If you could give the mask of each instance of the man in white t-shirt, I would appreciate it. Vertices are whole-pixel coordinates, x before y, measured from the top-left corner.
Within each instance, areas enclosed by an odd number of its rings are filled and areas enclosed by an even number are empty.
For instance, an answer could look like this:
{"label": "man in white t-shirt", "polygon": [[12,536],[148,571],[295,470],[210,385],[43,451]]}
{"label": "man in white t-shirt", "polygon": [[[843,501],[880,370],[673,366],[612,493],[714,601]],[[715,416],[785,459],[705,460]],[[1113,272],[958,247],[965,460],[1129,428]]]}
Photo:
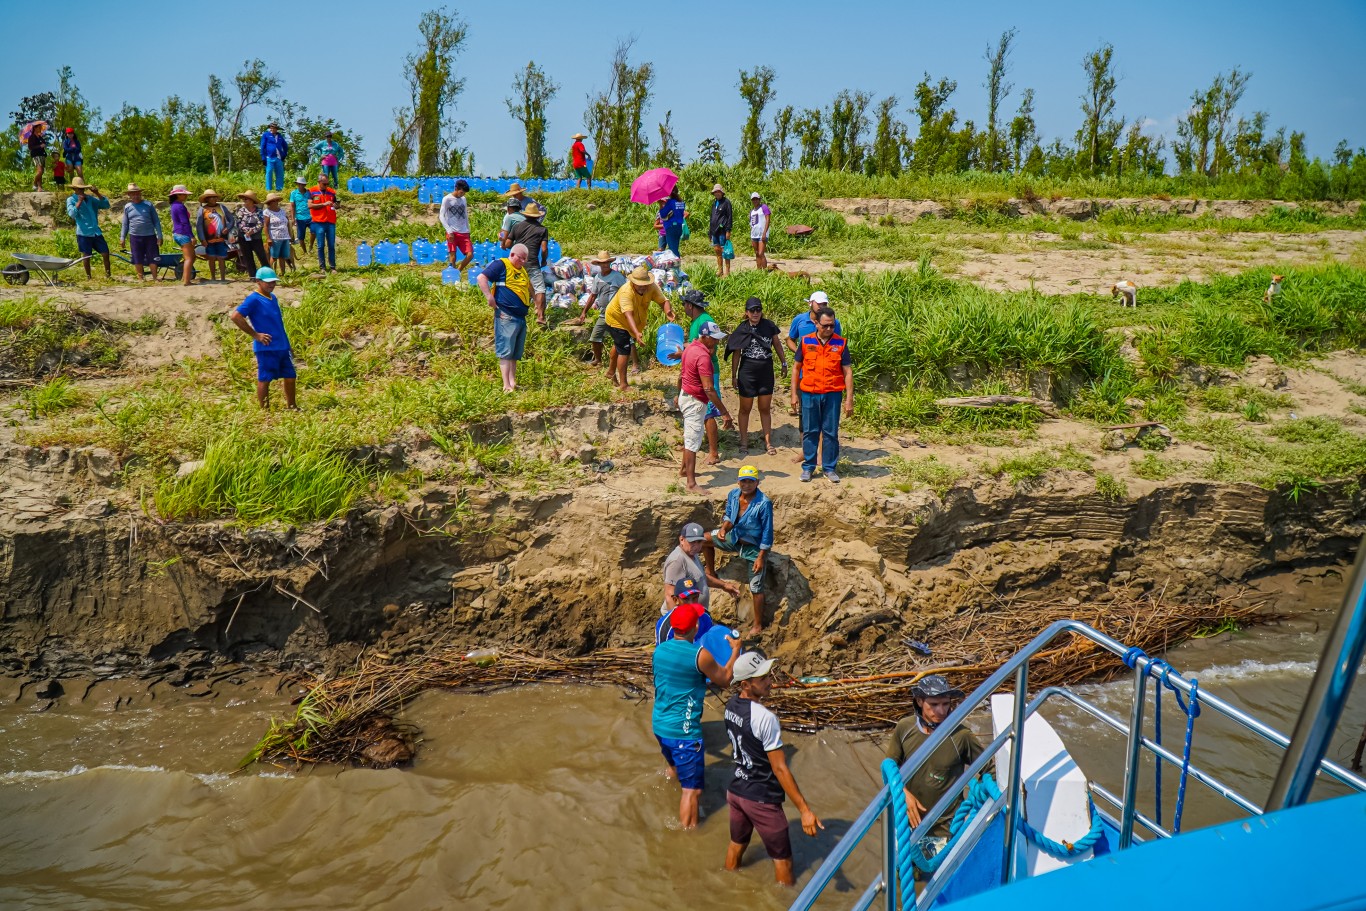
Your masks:
{"label": "man in white t-shirt", "polygon": [[749,213],[750,233],[750,241],[755,253],[757,269],[767,270],[766,247],[769,225],[769,212],[762,202],[761,194],[754,191],[751,195],[751,209]]}
{"label": "man in white t-shirt", "polygon": [[[468,181],[461,179],[456,181],[451,192],[443,197],[440,207],[439,219],[447,235],[448,259],[451,266],[464,271],[473,259],[473,250],[469,224],[468,205],[465,196],[469,188]],[[457,253],[464,253],[464,259],[457,263],[456,258]]]}

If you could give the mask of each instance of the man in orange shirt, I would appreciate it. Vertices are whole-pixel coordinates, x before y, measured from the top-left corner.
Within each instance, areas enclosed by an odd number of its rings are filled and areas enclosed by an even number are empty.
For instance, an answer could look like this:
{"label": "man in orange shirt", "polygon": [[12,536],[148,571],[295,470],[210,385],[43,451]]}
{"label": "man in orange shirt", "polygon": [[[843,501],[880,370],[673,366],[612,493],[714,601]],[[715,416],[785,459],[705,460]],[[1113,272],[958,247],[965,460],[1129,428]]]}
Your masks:
{"label": "man in orange shirt", "polygon": [[799,369],[793,369],[791,381],[791,404],[794,411],[800,406],[802,421],[803,454],[801,482],[810,482],[815,466],[819,447],[823,475],[833,483],[841,482],[836,470],[839,452],[838,432],[842,402],[844,415],[853,413],[853,384],[851,359],[845,339],[835,332],[836,315],[827,305],[815,313],[816,331],[799,338],[795,359]]}
{"label": "man in orange shirt", "polygon": [[[335,250],[336,244],[337,200],[335,191],[330,187],[328,177],[323,174],[319,176],[317,185],[308,189],[308,206],[312,217],[311,228],[315,239],[320,271],[330,268],[331,272],[336,272]],[[326,245],[327,260],[324,258]]]}

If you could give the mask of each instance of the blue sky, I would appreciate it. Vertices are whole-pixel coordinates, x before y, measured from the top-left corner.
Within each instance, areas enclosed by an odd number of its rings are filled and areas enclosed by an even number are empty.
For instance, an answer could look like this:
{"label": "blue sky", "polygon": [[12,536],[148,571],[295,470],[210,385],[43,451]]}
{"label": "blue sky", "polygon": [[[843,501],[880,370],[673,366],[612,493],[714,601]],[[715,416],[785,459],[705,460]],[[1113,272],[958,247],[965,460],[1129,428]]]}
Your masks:
{"label": "blue sky", "polygon": [[[1119,83],[1117,113],[1150,119],[1152,131],[1170,134],[1192,91],[1235,66],[1253,73],[1240,111],[1266,110],[1272,123],[1307,132],[1310,153],[1328,157],[1339,138],[1366,147],[1366,1],[1330,0],[1300,7],[1264,0],[1221,2],[1154,0],[1137,5],[1084,2],[864,2],[858,5],[807,1],[733,3],[551,2],[485,3],[452,5],[469,22],[469,38],[458,65],[468,84],[457,105],[481,172],[510,170],[522,157],[522,133],[503,105],[514,73],[534,58],[562,87],[549,109],[549,149],[562,155],[581,120],[586,94],[605,85],[608,62],[618,38],[636,35],[635,61],[652,60],[658,71],[650,128],[670,110],[685,161],[702,138],[716,134],[733,157],[745,111],[736,89],[738,69],[765,64],[776,69],[778,105],[823,106],[843,87],[897,95],[905,108],[923,71],[959,82],[951,103],[964,119],[985,120],[984,50],[1006,27],[1017,27],[1008,115],[1027,86],[1036,91],[1036,115],[1043,138],[1071,137],[1079,122],[1083,55],[1106,40],[1114,44]],[[249,57],[260,57],[283,77],[285,96],[364,134],[370,159],[380,156],[395,106],[407,99],[401,58],[415,46],[417,19],[433,3],[366,0],[217,5],[69,0],[59,4],[11,3],[5,14],[9,46],[0,60],[0,100],[6,112],[24,95],[55,87],[55,69],[72,64],[83,91],[107,117],[125,101],[152,108],[170,93],[204,101],[209,72],[228,77]]]}

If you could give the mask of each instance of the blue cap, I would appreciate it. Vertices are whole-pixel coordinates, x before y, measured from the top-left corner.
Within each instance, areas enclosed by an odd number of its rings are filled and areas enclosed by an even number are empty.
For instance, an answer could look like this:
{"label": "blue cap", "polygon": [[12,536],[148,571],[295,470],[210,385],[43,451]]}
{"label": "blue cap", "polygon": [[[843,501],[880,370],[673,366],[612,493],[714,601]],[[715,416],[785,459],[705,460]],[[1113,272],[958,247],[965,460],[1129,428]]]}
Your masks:
{"label": "blue cap", "polygon": [[278,277],[275,271],[269,267],[261,267],[255,274],[255,278],[259,281],[274,282],[278,281]]}
{"label": "blue cap", "polygon": [[697,583],[690,577],[679,582],[675,588],[675,595],[681,599],[686,599],[694,597],[700,597],[701,590]]}

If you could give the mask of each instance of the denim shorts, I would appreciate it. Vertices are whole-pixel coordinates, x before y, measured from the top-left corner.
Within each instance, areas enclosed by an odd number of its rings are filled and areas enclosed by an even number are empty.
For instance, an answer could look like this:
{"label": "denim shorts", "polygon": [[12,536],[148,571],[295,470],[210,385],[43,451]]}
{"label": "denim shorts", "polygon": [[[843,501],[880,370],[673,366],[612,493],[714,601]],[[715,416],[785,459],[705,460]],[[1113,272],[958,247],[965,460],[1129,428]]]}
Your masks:
{"label": "denim shorts", "polygon": [[[711,535],[713,546],[718,550],[726,553],[737,554],[752,567],[759,555],[759,548],[753,543],[737,541],[733,528],[728,536],[723,536],[719,528],[712,531]],[[752,572],[749,581],[749,589],[752,594],[763,594],[764,572],[762,571],[756,574]]]}
{"label": "denim shorts", "polygon": [[178,234],[173,234],[173,241],[179,246],[183,246],[194,243],[194,238],[192,235]]}
{"label": "denim shorts", "polygon": [[675,768],[681,788],[694,790],[702,790],[704,786],[704,752],[702,740],[678,740],[655,735],[661,747],[661,753],[668,763]]}
{"label": "denim shorts", "polygon": [[297,375],[292,359],[290,349],[260,351],[255,352],[258,365],[257,381],[266,382],[278,379],[294,379]]}
{"label": "denim shorts", "polygon": [[494,330],[495,352],[499,360],[523,360],[527,329],[526,318],[509,316],[499,311],[494,317]]}
{"label": "denim shorts", "polygon": [[217,258],[226,259],[229,253],[228,244],[222,241],[210,243],[205,244],[205,256],[209,258]]}
{"label": "denim shorts", "polygon": [[106,239],[103,235],[87,236],[78,234],[76,237],[78,249],[82,256],[88,256],[98,253],[105,255],[109,255],[109,248]]}
{"label": "denim shorts", "polygon": [[291,254],[291,242],[288,240],[277,240],[270,243],[270,258],[278,260],[285,260],[290,258]]}

